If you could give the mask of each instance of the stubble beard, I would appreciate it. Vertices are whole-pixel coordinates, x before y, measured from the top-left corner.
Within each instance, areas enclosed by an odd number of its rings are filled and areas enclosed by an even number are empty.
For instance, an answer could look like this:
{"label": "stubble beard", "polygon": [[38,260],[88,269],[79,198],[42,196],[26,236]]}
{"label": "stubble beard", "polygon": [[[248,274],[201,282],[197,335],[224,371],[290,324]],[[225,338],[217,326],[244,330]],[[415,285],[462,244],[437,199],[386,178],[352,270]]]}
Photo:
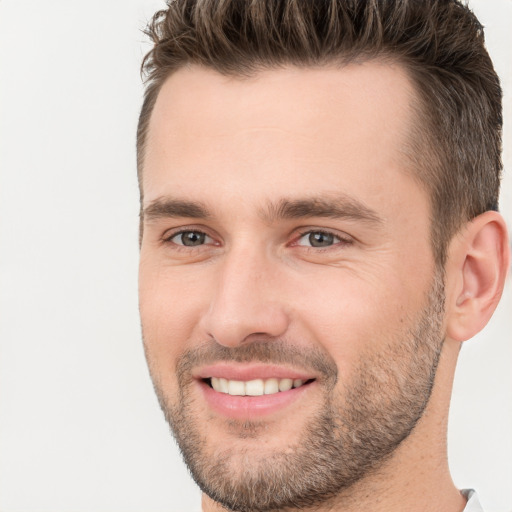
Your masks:
{"label": "stubble beard", "polygon": [[[378,353],[362,354],[350,383],[346,383],[338,393],[333,389],[338,379],[337,366],[328,354],[314,350],[300,351],[277,340],[228,349],[213,343],[184,354],[177,363],[179,397],[168,397],[152,371],[153,381],[159,402],[192,476],[203,492],[229,510],[240,512],[265,512],[313,507],[329,501],[381,467],[401,443],[411,433],[427,406],[432,390],[443,343],[441,330],[444,310],[444,292],[442,276],[437,273],[427,298],[427,304],[412,327],[388,342]],[[274,453],[234,452],[227,446],[219,445],[212,450],[206,423],[198,418],[190,391],[192,382],[188,372],[193,365],[216,360],[272,362],[278,364],[284,362],[302,364],[303,368],[313,368],[323,376],[324,399],[295,442]],[[257,421],[233,424],[240,438],[264,435]],[[146,352],[151,369],[151,359],[146,346]]]}

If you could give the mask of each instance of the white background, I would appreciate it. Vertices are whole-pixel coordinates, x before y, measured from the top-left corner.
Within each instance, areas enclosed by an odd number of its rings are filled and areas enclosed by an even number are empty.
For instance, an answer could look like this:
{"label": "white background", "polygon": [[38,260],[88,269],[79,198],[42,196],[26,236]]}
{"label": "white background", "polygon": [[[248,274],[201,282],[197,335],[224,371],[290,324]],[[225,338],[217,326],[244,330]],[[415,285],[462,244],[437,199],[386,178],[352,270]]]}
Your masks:
{"label": "white background", "polygon": [[[138,198],[135,163],[135,128],[142,95],[138,64],[148,48],[141,30],[152,13],[164,4],[155,0],[0,0],[0,464],[0,512],[175,512],[199,510],[199,493],[183,466],[154,397],[143,357],[137,307],[137,260]],[[509,278],[505,298],[486,331],[464,346],[456,379],[450,425],[450,463],[458,487],[477,487],[487,512],[512,512],[512,292]],[[503,212],[512,226],[512,141],[512,0],[473,0],[471,4],[487,28],[487,42],[506,91],[506,177],[502,199]]]}

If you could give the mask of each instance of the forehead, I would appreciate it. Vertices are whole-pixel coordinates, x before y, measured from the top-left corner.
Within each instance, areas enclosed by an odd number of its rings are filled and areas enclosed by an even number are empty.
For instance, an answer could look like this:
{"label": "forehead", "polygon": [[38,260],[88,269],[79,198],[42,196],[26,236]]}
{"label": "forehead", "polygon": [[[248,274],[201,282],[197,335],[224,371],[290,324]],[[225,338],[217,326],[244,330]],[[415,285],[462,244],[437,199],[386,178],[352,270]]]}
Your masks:
{"label": "forehead", "polygon": [[304,195],[305,191],[320,192],[339,189],[344,193],[360,193],[363,188],[367,196],[381,194],[385,182],[393,188],[396,181],[406,178],[409,167],[403,152],[413,120],[411,105],[415,92],[402,66],[372,61],[340,67],[297,68],[292,67],[262,71],[249,78],[224,76],[212,70],[196,66],[181,69],[169,77],[161,88],[150,121],[143,177],[145,204],[165,194],[180,195],[202,194],[206,197],[233,189],[248,198],[271,199],[285,188],[287,197]]}

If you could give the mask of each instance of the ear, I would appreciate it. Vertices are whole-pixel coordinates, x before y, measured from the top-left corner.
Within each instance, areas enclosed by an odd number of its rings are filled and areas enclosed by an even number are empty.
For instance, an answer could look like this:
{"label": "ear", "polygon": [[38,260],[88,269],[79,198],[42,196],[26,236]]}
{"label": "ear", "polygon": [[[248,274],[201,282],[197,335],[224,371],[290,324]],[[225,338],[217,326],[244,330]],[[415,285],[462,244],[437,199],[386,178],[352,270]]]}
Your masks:
{"label": "ear", "polygon": [[452,242],[447,263],[447,283],[450,283],[451,289],[447,294],[447,336],[461,342],[473,337],[486,325],[493,313],[501,297],[510,261],[510,251],[506,225],[502,216],[493,210],[480,215],[467,224],[465,228]]}

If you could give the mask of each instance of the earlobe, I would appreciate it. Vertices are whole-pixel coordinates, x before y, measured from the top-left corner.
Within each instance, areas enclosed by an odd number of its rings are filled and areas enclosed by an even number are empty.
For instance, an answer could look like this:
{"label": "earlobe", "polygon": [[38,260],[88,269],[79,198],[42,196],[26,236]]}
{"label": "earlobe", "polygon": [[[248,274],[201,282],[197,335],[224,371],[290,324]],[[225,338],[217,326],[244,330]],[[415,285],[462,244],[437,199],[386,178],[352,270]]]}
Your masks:
{"label": "earlobe", "polygon": [[510,262],[510,251],[506,226],[502,216],[498,212],[488,211],[472,220],[466,227],[464,233],[453,241],[457,246],[453,252],[454,259],[451,263],[450,271],[455,273],[454,282],[454,291],[451,295],[452,304],[447,304],[448,317],[447,322],[447,336],[457,341],[464,341],[474,336],[486,325],[500,300]]}

